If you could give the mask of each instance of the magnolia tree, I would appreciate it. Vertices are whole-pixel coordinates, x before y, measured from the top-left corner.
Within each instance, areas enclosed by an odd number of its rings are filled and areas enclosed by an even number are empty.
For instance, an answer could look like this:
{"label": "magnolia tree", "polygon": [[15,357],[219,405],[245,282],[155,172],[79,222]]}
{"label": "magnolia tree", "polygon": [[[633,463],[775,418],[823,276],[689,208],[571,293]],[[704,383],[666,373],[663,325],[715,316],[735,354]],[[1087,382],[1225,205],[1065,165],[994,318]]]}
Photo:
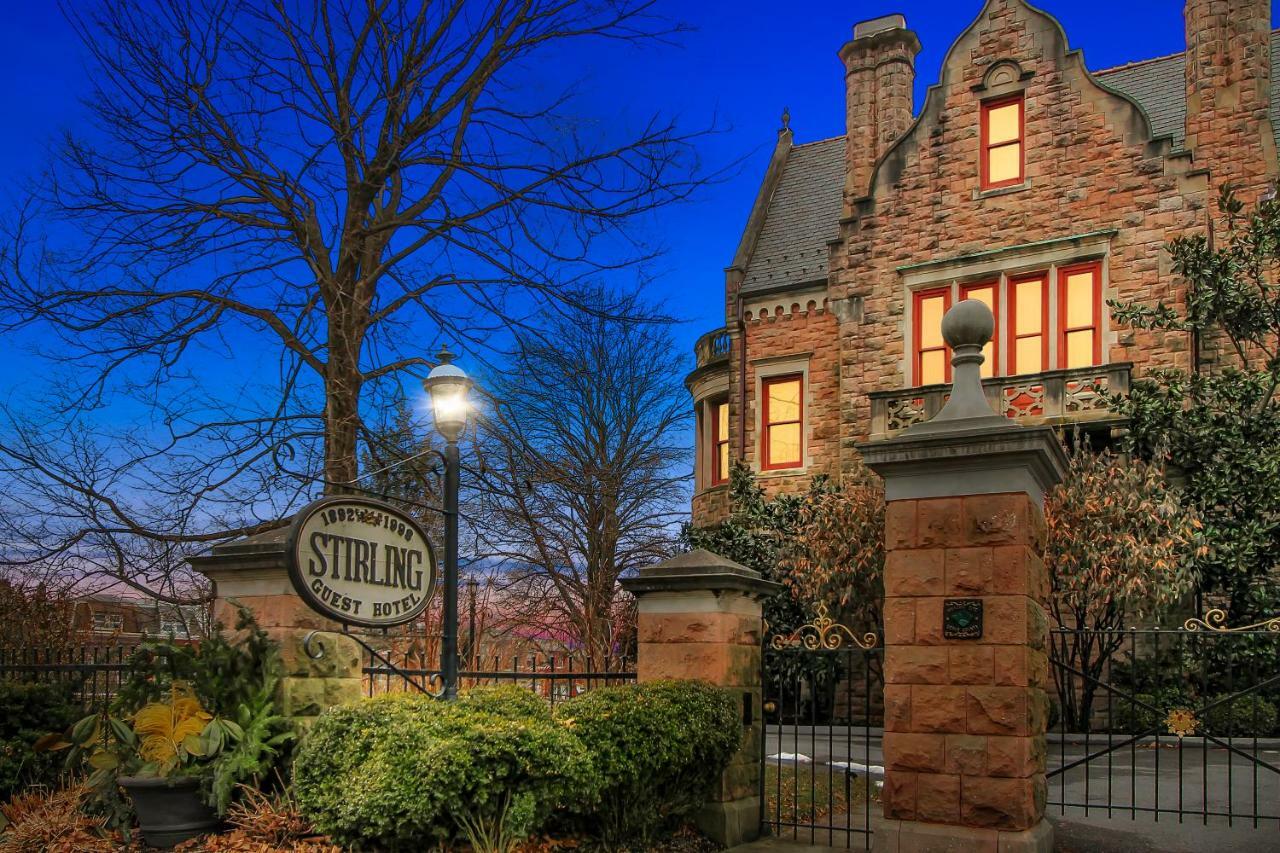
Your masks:
{"label": "magnolia tree", "polygon": [[825,608],[843,624],[864,631],[878,631],[882,621],[884,550],[884,489],[868,478],[860,477],[837,488],[822,486],[810,490],[798,505],[796,534],[783,543],[779,565],[780,575],[795,599],[811,612]]}
{"label": "magnolia tree", "polygon": [[1277,556],[1280,552],[1280,352],[1280,285],[1275,274],[1280,260],[1280,201],[1274,197],[1247,211],[1226,184],[1218,201],[1225,227],[1217,233],[1173,239],[1168,247],[1174,271],[1186,286],[1185,301],[1175,307],[1111,301],[1114,320],[1172,338],[1186,335],[1192,354],[1191,369],[1156,369],[1134,383],[1130,395],[1113,397],[1111,405],[1128,419],[1130,427],[1125,448],[1150,459],[1166,451],[1179,470],[1186,502],[1196,507],[1204,524],[1206,548],[1195,559],[1202,594],[1227,609],[1229,624],[1241,625],[1273,616],[1280,599]]}
{"label": "magnolia tree", "polygon": [[1044,508],[1048,534],[1044,561],[1051,581],[1050,612],[1057,626],[1074,630],[1050,632],[1054,672],[1064,722],[1074,730],[1086,727],[1104,667],[1126,639],[1123,629],[1133,621],[1165,609],[1182,599],[1195,585],[1192,561],[1200,551],[1200,523],[1195,513],[1181,502],[1179,492],[1168,484],[1158,466],[1138,459],[1126,459],[1108,450],[1097,452],[1081,447],[1072,452],[1064,481],[1046,496]]}
{"label": "magnolia tree", "polygon": [[[734,465],[730,480],[732,513],[724,523],[703,528],[687,527],[683,536],[688,545],[706,549],[759,571],[765,578],[783,583],[787,589],[765,601],[764,613],[772,635],[787,635],[814,619],[822,609],[857,636],[880,629],[883,594],[884,503],[882,490],[871,475],[851,477],[839,485],[824,476],[814,477],[807,492],[767,498],[746,466]],[[801,679],[832,684],[839,674],[837,656],[765,648],[767,670],[780,682],[784,692]],[[873,656],[867,662],[876,670],[879,659]]]}

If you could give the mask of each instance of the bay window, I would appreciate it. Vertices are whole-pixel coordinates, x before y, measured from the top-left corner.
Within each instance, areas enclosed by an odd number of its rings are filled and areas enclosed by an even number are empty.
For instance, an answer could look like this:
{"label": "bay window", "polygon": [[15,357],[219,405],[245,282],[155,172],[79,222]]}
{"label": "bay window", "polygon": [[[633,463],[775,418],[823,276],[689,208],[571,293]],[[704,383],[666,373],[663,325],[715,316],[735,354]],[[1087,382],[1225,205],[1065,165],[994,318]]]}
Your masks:
{"label": "bay window", "polygon": [[803,379],[801,375],[788,375],[765,378],[761,384],[762,396],[761,422],[763,435],[763,448],[762,469],[769,470],[801,467],[803,463]]}
{"label": "bay window", "polygon": [[730,465],[729,450],[729,405],[726,400],[711,403],[712,420],[711,425],[711,439],[710,482],[713,486],[728,482]]}

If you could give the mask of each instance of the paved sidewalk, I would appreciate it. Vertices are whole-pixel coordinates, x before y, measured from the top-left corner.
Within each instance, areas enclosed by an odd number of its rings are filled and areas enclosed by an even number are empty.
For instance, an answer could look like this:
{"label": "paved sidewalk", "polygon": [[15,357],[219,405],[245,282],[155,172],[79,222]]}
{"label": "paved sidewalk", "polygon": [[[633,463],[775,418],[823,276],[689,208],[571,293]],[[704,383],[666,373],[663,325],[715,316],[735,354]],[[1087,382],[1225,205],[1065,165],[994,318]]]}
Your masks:
{"label": "paved sidewalk", "polygon": [[[1185,823],[1147,822],[1129,823],[1116,820],[1076,820],[1050,816],[1055,828],[1055,853],[1202,853],[1207,850],[1216,853],[1274,853],[1280,849],[1280,835],[1275,828],[1253,830]],[[733,848],[728,853],[831,853],[836,850],[847,853],[846,848],[813,846],[790,839],[764,838],[755,842]],[[852,839],[856,850],[863,849],[863,838],[860,834]]]}

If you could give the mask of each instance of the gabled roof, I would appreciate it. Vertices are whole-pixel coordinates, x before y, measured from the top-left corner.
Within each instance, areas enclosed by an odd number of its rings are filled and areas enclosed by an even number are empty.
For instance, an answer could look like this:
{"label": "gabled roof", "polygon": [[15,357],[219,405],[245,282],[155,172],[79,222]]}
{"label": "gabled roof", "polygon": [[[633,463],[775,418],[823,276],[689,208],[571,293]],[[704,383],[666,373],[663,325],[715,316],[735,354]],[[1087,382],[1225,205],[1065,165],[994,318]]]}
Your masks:
{"label": "gabled roof", "polygon": [[[841,216],[844,175],[844,137],[835,138],[794,146],[786,156],[776,189],[768,202],[760,233],[746,265],[742,291],[748,293],[825,281],[827,273],[827,243],[838,236],[838,223]],[[1154,137],[1172,137],[1174,151],[1185,144],[1185,55],[1180,53],[1093,72],[1100,83],[1136,100],[1149,117]],[[1280,74],[1273,76],[1269,113],[1280,144]],[[1271,34],[1270,48],[1272,69],[1280,69],[1280,30]]]}

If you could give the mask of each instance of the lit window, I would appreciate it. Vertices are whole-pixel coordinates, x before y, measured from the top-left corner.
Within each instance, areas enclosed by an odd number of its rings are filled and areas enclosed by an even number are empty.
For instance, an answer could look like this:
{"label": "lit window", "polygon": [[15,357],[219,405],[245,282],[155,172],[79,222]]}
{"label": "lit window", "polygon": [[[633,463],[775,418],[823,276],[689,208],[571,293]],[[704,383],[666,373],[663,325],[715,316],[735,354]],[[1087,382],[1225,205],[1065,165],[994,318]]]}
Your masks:
{"label": "lit window", "polygon": [[711,484],[716,485],[726,482],[729,477],[729,405],[727,401],[712,403],[712,439]]}
{"label": "lit window", "polygon": [[1059,271],[1059,325],[1061,329],[1059,344],[1059,366],[1063,368],[1086,367],[1101,363],[1101,338],[1099,324],[1101,310],[1101,271],[1098,262],[1065,268]]}
{"label": "lit window", "polygon": [[1048,284],[1046,275],[1042,273],[1031,276],[1011,279],[1009,284],[1010,344],[1008,355],[1008,374],[1021,374],[1038,373],[1048,369]]}
{"label": "lit window", "polygon": [[122,614],[116,613],[94,613],[92,617],[94,630],[103,632],[123,630],[124,624],[124,619]]}
{"label": "lit window", "polygon": [[[975,300],[983,303],[990,309],[995,319],[994,328],[998,330],[1000,326],[998,303],[996,296],[999,282],[985,282],[965,285],[961,287],[961,300]],[[984,378],[995,376],[998,368],[998,352],[997,341],[1000,335],[996,334],[985,346],[983,350],[984,360],[981,366],[980,374]]]}
{"label": "lit window", "polygon": [[186,624],[180,619],[162,617],[159,624],[160,635],[172,635],[175,637],[184,638],[188,636],[188,632]]}
{"label": "lit window", "polygon": [[763,398],[762,421],[764,433],[764,455],[762,468],[767,469],[793,468],[802,466],[802,378],[794,375],[767,379],[763,383]]}
{"label": "lit window", "polygon": [[1023,113],[1024,103],[1021,95],[984,102],[981,108],[981,184],[984,189],[1014,185],[1023,182],[1024,147],[1023,142]]}
{"label": "lit window", "polygon": [[949,353],[941,334],[941,323],[944,315],[950,306],[951,293],[949,288],[916,292],[914,298],[914,384],[918,386],[950,382],[951,372]]}

